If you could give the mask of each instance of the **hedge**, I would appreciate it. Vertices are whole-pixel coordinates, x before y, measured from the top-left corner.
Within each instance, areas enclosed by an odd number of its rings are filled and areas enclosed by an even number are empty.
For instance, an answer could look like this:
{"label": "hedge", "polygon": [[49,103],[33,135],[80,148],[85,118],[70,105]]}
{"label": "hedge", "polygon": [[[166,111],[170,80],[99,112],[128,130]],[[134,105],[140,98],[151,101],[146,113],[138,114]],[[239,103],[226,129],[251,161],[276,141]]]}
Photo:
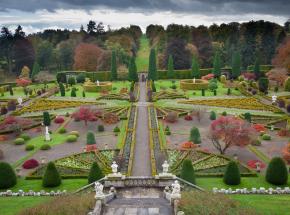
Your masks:
{"label": "hedge", "polygon": [[[174,75],[173,79],[191,79],[192,77],[192,73],[191,69],[186,69],[188,70],[174,70]],[[167,70],[158,70],[158,78],[161,79],[167,79]],[[206,75],[212,72],[212,68],[207,68],[205,69],[200,69],[201,75],[202,76]]]}

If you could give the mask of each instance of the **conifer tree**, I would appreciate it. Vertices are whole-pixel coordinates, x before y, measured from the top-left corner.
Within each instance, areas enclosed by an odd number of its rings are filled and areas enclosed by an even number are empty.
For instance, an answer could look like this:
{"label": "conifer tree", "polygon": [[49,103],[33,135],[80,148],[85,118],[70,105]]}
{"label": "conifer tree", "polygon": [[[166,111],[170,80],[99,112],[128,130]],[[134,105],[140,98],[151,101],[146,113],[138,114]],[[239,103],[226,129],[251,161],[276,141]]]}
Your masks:
{"label": "conifer tree", "polygon": [[240,53],[237,51],[236,51],[233,56],[232,61],[232,77],[234,78],[238,78],[240,76],[241,72],[241,64]]}
{"label": "conifer tree", "polygon": [[222,67],[221,62],[220,52],[218,51],[216,51],[213,64],[213,74],[214,74],[216,78],[220,77],[221,73],[221,65]]}
{"label": "conifer tree", "polygon": [[167,78],[169,79],[173,79],[174,77],[174,66],[173,59],[172,55],[170,55],[168,61],[167,74]]}
{"label": "conifer tree", "polygon": [[129,70],[129,81],[132,81],[137,82],[138,80],[137,68],[136,66],[135,59],[133,56],[130,61]]}
{"label": "conifer tree", "polygon": [[156,60],[156,56],[155,49],[151,49],[149,58],[149,62],[148,77],[149,80],[153,80],[153,81],[157,80],[158,76],[157,78],[157,71]]}
{"label": "conifer tree", "polygon": [[117,74],[117,67],[116,54],[115,50],[112,51],[111,62],[111,80],[117,80],[118,76],[117,78],[118,75]]}
{"label": "conifer tree", "polygon": [[198,59],[195,57],[193,57],[192,62],[191,70],[191,74],[192,78],[197,78],[197,79],[201,78],[200,68],[199,66]]}

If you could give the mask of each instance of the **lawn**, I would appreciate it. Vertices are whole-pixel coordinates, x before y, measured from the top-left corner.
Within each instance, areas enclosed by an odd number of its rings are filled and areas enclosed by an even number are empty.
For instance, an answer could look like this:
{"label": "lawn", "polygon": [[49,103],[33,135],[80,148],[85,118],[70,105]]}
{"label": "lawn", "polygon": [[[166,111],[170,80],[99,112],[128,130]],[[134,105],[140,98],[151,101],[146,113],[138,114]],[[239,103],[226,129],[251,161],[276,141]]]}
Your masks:
{"label": "lawn", "polygon": [[140,72],[146,72],[148,71],[149,59],[150,48],[149,47],[149,42],[145,35],[143,35],[140,40],[140,47],[137,54],[136,61],[137,71]]}

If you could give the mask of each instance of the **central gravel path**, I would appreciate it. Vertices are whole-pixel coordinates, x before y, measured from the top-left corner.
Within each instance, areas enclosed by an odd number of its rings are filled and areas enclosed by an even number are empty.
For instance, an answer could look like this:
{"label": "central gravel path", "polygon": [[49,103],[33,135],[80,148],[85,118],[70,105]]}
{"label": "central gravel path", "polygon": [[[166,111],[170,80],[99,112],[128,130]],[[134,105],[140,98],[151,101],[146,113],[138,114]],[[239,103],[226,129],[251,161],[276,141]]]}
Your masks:
{"label": "central gravel path", "polygon": [[139,82],[140,92],[139,101],[137,104],[137,111],[138,111],[136,127],[136,142],[135,147],[133,164],[132,173],[133,176],[151,176],[151,170],[150,153],[149,138],[148,115],[148,110],[146,100],[146,83],[144,82]]}

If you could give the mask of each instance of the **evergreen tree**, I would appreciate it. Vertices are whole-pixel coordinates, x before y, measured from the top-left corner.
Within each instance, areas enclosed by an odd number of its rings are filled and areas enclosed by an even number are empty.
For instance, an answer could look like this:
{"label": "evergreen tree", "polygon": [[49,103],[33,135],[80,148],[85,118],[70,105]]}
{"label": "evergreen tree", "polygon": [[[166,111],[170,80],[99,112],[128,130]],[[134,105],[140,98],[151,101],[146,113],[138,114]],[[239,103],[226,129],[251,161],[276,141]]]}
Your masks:
{"label": "evergreen tree", "polygon": [[195,184],[195,175],[192,163],[192,161],[188,159],[186,159],[183,161],[181,173],[180,177],[185,180],[193,184]]}
{"label": "evergreen tree", "polygon": [[46,126],[50,126],[51,122],[50,116],[48,112],[46,111],[44,112],[43,113],[43,124]]}
{"label": "evergreen tree", "polygon": [[137,82],[138,80],[137,68],[136,66],[135,59],[133,56],[130,61],[129,70],[129,75],[128,75],[129,77],[129,81],[132,81]]}
{"label": "evergreen tree", "polygon": [[10,84],[9,88],[9,92],[12,97],[14,94],[12,86]]}
{"label": "evergreen tree", "polygon": [[250,123],[251,123],[252,119],[251,121],[251,113],[247,112],[244,114],[244,119]]}
{"label": "evergreen tree", "polygon": [[254,68],[255,79],[258,80],[262,75],[261,76],[260,65],[260,58],[261,57],[257,56],[255,61]]}
{"label": "evergreen tree", "polygon": [[111,62],[111,80],[117,80],[118,76],[117,78],[118,75],[117,74],[117,65],[116,54],[115,50],[112,51]]}
{"label": "evergreen tree", "polygon": [[197,127],[193,127],[190,131],[190,135],[189,140],[190,141],[195,144],[199,144],[201,143],[201,139],[199,129]]}
{"label": "evergreen tree", "polygon": [[87,134],[87,145],[92,145],[96,144],[95,136],[93,132],[91,131],[90,130]]}
{"label": "evergreen tree", "polygon": [[193,57],[192,62],[191,70],[191,74],[192,78],[200,79],[201,77],[200,69],[198,61],[199,60],[195,57]]}
{"label": "evergreen tree", "polygon": [[217,79],[217,77],[220,77],[221,73],[221,67],[222,67],[221,63],[221,59],[220,52],[218,51],[216,51],[213,64],[213,73]]}
{"label": "evergreen tree", "polygon": [[9,163],[4,162],[0,162],[0,189],[5,189],[13,187],[17,182],[17,178],[13,169]]}
{"label": "evergreen tree", "polygon": [[240,76],[241,72],[241,64],[240,53],[237,51],[236,51],[233,56],[232,61],[232,78],[238,78]]}
{"label": "evergreen tree", "polygon": [[170,55],[168,61],[167,74],[167,78],[169,79],[173,79],[174,77],[174,66],[173,59],[172,55]]}
{"label": "evergreen tree", "polygon": [[267,93],[268,91],[269,84],[269,80],[267,78],[263,77],[261,78],[259,78],[258,82],[259,90],[264,93]]}
{"label": "evergreen tree", "polygon": [[153,80],[154,81],[158,79],[157,74],[156,58],[156,56],[155,49],[151,49],[149,58],[149,62],[148,77],[149,80]]}
{"label": "evergreen tree", "polygon": [[210,120],[216,120],[216,113],[213,111],[211,111],[210,114]]}
{"label": "evergreen tree", "polygon": [[60,185],[61,183],[61,177],[57,169],[56,168],[55,164],[53,162],[49,162],[45,171],[42,182],[43,187],[56,187]]}
{"label": "evergreen tree", "polygon": [[236,162],[234,161],[230,161],[228,164],[224,174],[223,180],[225,184],[230,185],[239,185],[241,183],[241,179],[240,172],[239,168]]}
{"label": "evergreen tree", "polygon": [[64,97],[65,95],[65,88],[63,84],[63,83],[60,82],[59,84],[59,88],[61,96]]}
{"label": "evergreen tree", "polygon": [[270,162],[266,171],[266,181],[272,184],[277,185],[282,185],[287,184],[288,178],[288,171],[285,163],[283,159],[279,157],[274,157]]}
{"label": "evergreen tree", "polygon": [[35,63],[33,65],[33,69],[31,75],[32,80],[35,76],[36,75],[40,72],[40,67],[38,63],[37,62],[36,60]]}
{"label": "evergreen tree", "polygon": [[90,184],[94,182],[99,180],[100,179],[104,177],[104,175],[97,162],[94,162],[91,167],[90,170],[88,177],[88,183]]}
{"label": "evergreen tree", "polygon": [[76,88],[74,86],[71,91],[71,97],[76,97]]}

